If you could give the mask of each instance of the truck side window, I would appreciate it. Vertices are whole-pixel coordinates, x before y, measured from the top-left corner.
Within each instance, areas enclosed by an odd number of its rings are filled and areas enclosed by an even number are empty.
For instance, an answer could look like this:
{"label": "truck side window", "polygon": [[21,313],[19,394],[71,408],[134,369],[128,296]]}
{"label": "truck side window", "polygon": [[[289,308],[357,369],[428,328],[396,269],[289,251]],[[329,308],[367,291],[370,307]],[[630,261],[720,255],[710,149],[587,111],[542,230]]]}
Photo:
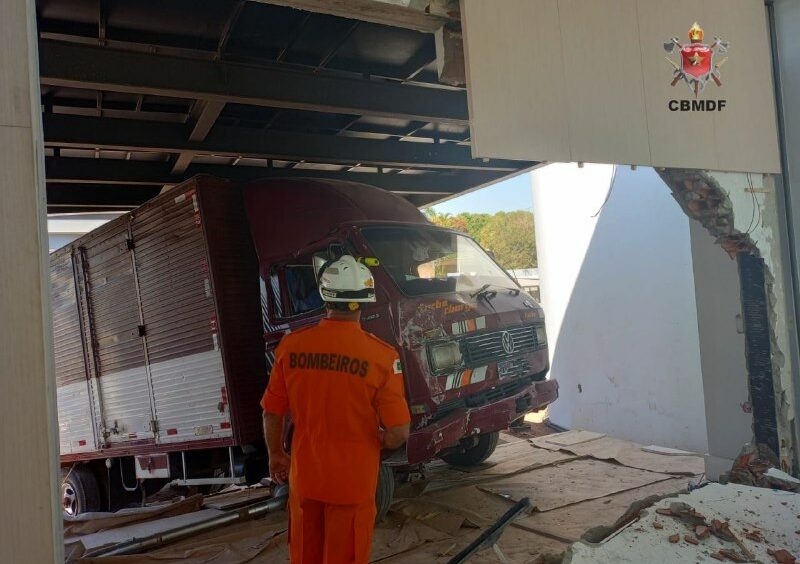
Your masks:
{"label": "truck side window", "polygon": [[285,266],[285,275],[287,290],[289,301],[293,315],[297,315],[320,309],[324,304],[319,292],[312,265],[310,264],[291,264]]}
{"label": "truck side window", "polygon": [[328,252],[330,244],[313,253],[292,259],[284,263],[278,263],[271,266],[270,275],[268,282],[272,315],[275,322],[285,321],[297,316],[321,312],[324,307],[324,302],[319,292],[314,267],[314,255]]}

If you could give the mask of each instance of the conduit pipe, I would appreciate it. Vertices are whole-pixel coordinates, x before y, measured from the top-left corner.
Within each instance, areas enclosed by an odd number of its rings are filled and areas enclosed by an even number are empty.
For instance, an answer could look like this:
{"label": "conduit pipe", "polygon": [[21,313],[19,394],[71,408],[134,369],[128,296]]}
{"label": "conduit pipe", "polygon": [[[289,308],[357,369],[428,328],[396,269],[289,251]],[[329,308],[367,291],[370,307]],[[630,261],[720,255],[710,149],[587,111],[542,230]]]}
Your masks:
{"label": "conduit pipe", "polygon": [[162,532],[138,539],[133,539],[107,547],[103,547],[86,553],[83,557],[100,557],[126,555],[140,553],[170,544],[224,526],[239,522],[247,521],[284,508],[288,499],[288,486],[283,485],[276,488],[274,497],[264,501],[235,510],[228,511],[205,520]]}

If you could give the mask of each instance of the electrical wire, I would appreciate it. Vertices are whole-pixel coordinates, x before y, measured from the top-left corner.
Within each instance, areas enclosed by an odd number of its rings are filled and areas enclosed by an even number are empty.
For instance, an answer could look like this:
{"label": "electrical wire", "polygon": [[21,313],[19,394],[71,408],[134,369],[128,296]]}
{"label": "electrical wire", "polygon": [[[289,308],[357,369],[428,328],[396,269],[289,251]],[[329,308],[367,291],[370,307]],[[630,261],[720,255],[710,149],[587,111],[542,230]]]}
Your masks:
{"label": "electrical wire", "polygon": [[750,224],[745,234],[750,236],[762,222],[762,211],[756,195],[751,173],[747,173],[746,176],[751,197],[753,204],[753,210]]}
{"label": "electrical wire", "polygon": [[612,192],[615,180],[617,173],[617,165],[614,166],[611,179],[607,193],[605,198],[603,202],[597,212],[589,217],[593,218],[597,217],[602,211],[609,200]]}

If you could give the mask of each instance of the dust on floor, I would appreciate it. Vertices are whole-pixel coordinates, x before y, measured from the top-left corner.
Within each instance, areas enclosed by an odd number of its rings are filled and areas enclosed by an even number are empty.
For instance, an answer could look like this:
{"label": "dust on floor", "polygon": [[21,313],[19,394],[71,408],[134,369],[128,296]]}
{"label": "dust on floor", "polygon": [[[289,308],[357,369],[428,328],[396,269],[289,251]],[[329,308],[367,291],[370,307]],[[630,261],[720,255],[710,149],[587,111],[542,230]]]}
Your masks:
{"label": "dust on floor", "polygon": [[[505,531],[497,545],[509,563],[540,563],[547,554],[558,558],[588,530],[600,526],[610,527],[619,521],[632,502],[654,495],[661,496],[683,491],[703,470],[702,456],[678,456],[643,451],[641,445],[600,436],[595,437],[576,431],[541,437],[536,425],[513,434],[503,434],[500,445],[488,461],[477,468],[452,468],[440,461],[427,465],[424,479],[397,487],[396,499],[385,522],[376,527],[371,561],[387,563],[446,562],[507,511],[520,497],[529,497],[534,511],[515,520]],[[259,520],[225,527],[145,554],[103,558],[81,558],[80,534],[65,540],[73,561],[134,564],[150,562],[190,564],[211,563],[278,562],[287,560],[285,514],[281,512]],[[470,563],[499,562],[497,554],[489,548],[471,557]],[[148,522],[148,528],[169,529],[169,519],[187,519],[184,514]],[[130,523],[105,531],[115,542],[126,534],[126,528],[138,526]],[[102,531],[94,531],[88,540],[92,546],[103,545]],[[220,506],[219,499],[210,498],[204,510]],[[250,498],[257,494],[243,494]]]}

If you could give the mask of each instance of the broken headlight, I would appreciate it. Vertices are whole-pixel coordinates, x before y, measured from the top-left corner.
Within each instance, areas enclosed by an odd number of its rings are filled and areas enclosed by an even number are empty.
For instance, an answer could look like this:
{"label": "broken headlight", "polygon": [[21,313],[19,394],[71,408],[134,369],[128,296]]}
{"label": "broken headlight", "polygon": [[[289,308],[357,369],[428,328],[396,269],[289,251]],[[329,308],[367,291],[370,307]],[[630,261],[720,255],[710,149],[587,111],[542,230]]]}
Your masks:
{"label": "broken headlight", "polygon": [[459,344],[454,341],[449,341],[429,345],[428,350],[428,356],[432,371],[437,374],[444,372],[451,371],[461,366],[463,362],[462,356]]}
{"label": "broken headlight", "polygon": [[546,345],[547,341],[546,330],[544,325],[537,325],[535,328],[536,338],[537,344],[540,346]]}

